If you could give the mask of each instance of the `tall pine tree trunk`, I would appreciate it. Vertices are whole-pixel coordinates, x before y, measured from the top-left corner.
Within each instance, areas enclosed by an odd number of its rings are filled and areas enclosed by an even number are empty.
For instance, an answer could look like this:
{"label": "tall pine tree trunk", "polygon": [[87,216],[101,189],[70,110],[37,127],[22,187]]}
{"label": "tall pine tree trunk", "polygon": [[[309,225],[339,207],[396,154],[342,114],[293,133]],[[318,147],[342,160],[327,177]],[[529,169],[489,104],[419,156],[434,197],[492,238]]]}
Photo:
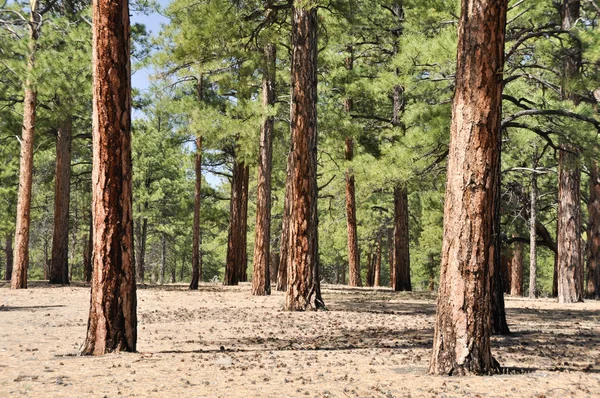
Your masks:
{"label": "tall pine tree trunk", "polygon": [[497,335],[505,335],[510,333],[506,318],[504,295],[504,279],[508,279],[508,276],[503,275],[501,259],[501,197],[501,151],[502,143],[500,133],[497,136],[498,159],[496,165],[495,175],[497,175],[494,203],[494,215],[492,227],[492,247],[490,248],[492,259],[489,270],[491,295],[491,318],[492,334]]}
{"label": "tall pine tree trunk", "polygon": [[588,203],[588,212],[589,216],[588,227],[588,250],[587,273],[586,298],[593,299],[600,299],[600,168],[597,161],[593,160],[590,169],[590,193]]}
{"label": "tall pine tree trunk", "polygon": [[406,188],[396,187],[394,190],[394,254],[393,258],[394,262],[394,267],[392,287],[394,291],[411,291],[410,265],[409,238],[408,194]]}
{"label": "tall pine tree trunk", "polygon": [[[561,144],[559,154],[559,185],[557,235],[557,284],[558,302],[563,303],[569,303],[583,301],[583,276],[582,245],[580,233],[581,221],[580,178],[580,170],[578,162],[578,149],[565,139]],[[580,71],[582,57],[580,44],[577,39],[573,39],[573,46],[565,48],[562,58],[563,80],[561,87],[561,93],[563,100],[573,100],[576,104],[578,100],[576,99],[570,89],[570,82]],[[580,1],[562,0],[561,10],[562,29],[568,31],[574,26],[580,15]]]}
{"label": "tall pine tree trunk", "polygon": [[[270,269],[271,206],[271,184],[272,162],[272,152],[274,128],[274,119],[271,115],[264,118],[261,131],[258,167],[255,240],[253,263],[252,294],[257,295],[267,295],[271,294]],[[262,85],[262,104],[266,113],[275,104],[276,96],[275,88],[276,70],[276,52],[274,44],[267,44],[263,50],[265,56]]]}
{"label": "tall pine tree trunk", "polygon": [[145,280],[145,270],[146,248],[148,232],[148,219],[146,217],[140,218],[137,223],[136,228],[138,231],[138,243],[136,247],[136,261],[137,281],[143,284]]}
{"label": "tall pine tree trunk", "polygon": [[12,277],[13,265],[13,237],[12,233],[7,233],[5,243],[6,262],[5,267],[5,280],[10,281]]}
{"label": "tall pine tree trunk", "polygon": [[316,309],[324,306],[320,293],[320,287],[318,263],[317,169],[317,9],[315,5],[306,5],[305,9],[295,2],[292,14],[292,50],[291,81],[292,90],[291,115],[292,150],[292,168],[290,200],[289,251],[286,299],[285,309],[290,311]]}
{"label": "tall pine tree trunk", "polygon": [[510,294],[514,296],[523,296],[523,244],[520,242],[516,242],[513,253],[511,267],[510,266],[511,274],[511,289]]}
{"label": "tall pine tree trunk", "polygon": [[290,216],[291,200],[292,168],[292,156],[293,154],[290,149],[288,156],[284,200],[284,205],[282,221],[282,227],[280,243],[280,259],[277,280],[277,291],[287,291],[287,278],[289,262],[289,236]]}
{"label": "tall pine tree trunk", "polygon": [[224,285],[238,285],[241,280],[242,260],[242,249],[243,245],[241,232],[242,228],[242,207],[243,185],[244,172],[245,166],[243,162],[234,160],[233,169],[233,174],[231,184],[230,215],[229,219],[228,242]]}
{"label": "tall pine tree trunk", "polygon": [[573,147],[563,145],[559,154],[559,189],[557,233],[557,240],[558,302],[563,303],[571,303],[583,301],[583,263],[581,257],[581,239],[580,235],[581,225],[580,172],[577,156]]}
{"label": "tall pine tree trunk", "polygon": [[373,285],[375,287],[380,287],[381,283],[381,267],[382,247],[381,236],[378,236],[377,241],[377,243],[375,255],[374,278]]}
{"label": "tall pine tree trunk", "polygon": [[242,179],[241,213],[241,224],[240,239],[241,243],[240,252],[240,266],[239,273],[241,282],[248,282],[247,271],[248,264],[247,245],[247,229],[249,189],[249,166],[244,163]]}
{"label": "tall pine tree trunk", "polygon": [[[357,224],[356,215],[355,186],[355,179],[352,170],[348,169],[346,172],[346,204],[347,232],[348,255],[349,269],[349,286],[353,286],[357,287],[362,286],[360,271],[360,258],[358,246]],[[351,161],[353,157],[353,147],[354,143],[352,138],[346,138],[345,143],[345,156],[347,161]],[[345,102],[349,103],[350,99]]]}
{"label": "tall pine tree trunk", "polygon": [[69,117],[58,130],[56,148],[55,185],[54,218],[54,228],[52,246],[51,271],[49,277],[49,283],[54,284],[69,284],[68,271],[68,251],[69,241],[68,237],[69,225],[70,184],[71,170],[71,121]]}
{"label": "tall pine tree trunk", "polygon": [[130,33],[128,0],[93,0],[93,145],[92,200],[94,230],[93,237],[93,274],[87,336],[81,350],[83,355],[103,355],[109,351],[136,351],[137,333],[135,266],[133,260],[132,183],[131,152],[131,83],[129,31]]}
{"label": "tall pine tree trunk", "polygon": [[537,149],[534,145],[533,166],[534,171],[531,178],[530,207],[530,222],[529,226],[530,238],[530,263],[529,270],[530,274],[529,283],[529,298],[537,298],[537,235],[536,231],[537,219],[537,174],[535,170],[537,167]]}
{"label": "tall pine tree trunk", "polygon": [[431,373],[443,375],[490,374],[499,368],[491,353],[491,280],[494,264],[494,246],[498,249],[494,236],[494,221],[499,181],[501,98],[507,0],[463,0],[460,19],[455,92],[452,108],[452,118],[444,215],[444,234],[435,331],[432,356],[429,369]]}
{"label": "tall pine tree trunk", "polygon": [[[200,217],[201,205],[202,163],[202,136],[197,136],[196,141],[195,170],[194,208],[193,223],[192,259],[192,276],[189,289],[194,290],[198,290],[199,282],[202,278],[202,264],[200,242],[201,244]],[[200,87],[198,91],[202,91]]]}
{"label": "tall pine tree trunk", "polygon": [[[33,171],[33,160],[37,99],[37,90],[29,76],[24,83],[24,96],[23,123],[21,141],[20,167],[16,225],[13,269],[11,283],[11,289],[27,288],[27,273],[29,257],[30,217]],[[27,73],[32,75],[35,65],[35,54],[41,26],[41,16],[39,12],[39,0],[30,0],[30,19],[29,23],[30,35],[29,50],[27,68]]]}
{"label": "tall pine tree trunk", "polygon": [[[360,258],[358,244],[357,222],[356,211],[355,186],[355,179],[353,171],[350,166],[346,171],[345,180],[346,178],[346,209],[347,231],[348,261],[349,267],[349,285],[356,287],[362,286],[360,271]],[[345,159],[349,162],[353,161],[354,149],[354,142],[352,137],[345,138]],[[349,46],[349,55],[346,59],[346,70],[353,70],[353,51],[352,46]],[[344,102],[345,111],[349,114],[352,110],[352,98],[346,98]]]}

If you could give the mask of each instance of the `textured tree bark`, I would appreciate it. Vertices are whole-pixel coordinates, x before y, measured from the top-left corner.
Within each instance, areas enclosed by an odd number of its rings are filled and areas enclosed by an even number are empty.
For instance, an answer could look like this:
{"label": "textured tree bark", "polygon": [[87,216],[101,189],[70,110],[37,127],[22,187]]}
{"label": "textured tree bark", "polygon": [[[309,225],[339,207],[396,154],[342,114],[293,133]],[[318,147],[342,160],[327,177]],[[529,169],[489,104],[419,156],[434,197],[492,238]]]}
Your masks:
{"label": "textured tree bark", "polygon": [[[360,259],[358,245],[357,225],[356,214],[355,187],[355,179],[352,170],[348,169],[346,172],[346,211],[348,238],[347,236],[349,271],[349,286],[353,286],[357,287],[362,286],[360,271]],[[346,138],[345,143],[345,156],[347,161],[351,161],[353,157],[353,142],[352,138]],[[348,105],[349,100],[345,101]]]}
{"label": "textured tree bark", "polygon": [[365,286],[368,287],[372,287],[373,285],[373,278],[374,274],[373,265],[373,250],[372,247],[367,255],[367,262],[366,277]]}
{"label": "textured tree bark", "polygon": [[165,282],[166,260],[166,235],[162,233],[161,242],[161,253],[160,274],[160,284],[163,284],[167,282]]}
{"label": "textured tree bark", "polygon": [[434,342],[429,371],[436,375],[490,374],[498,370],[499,366],[492,356],[490,343],[491,327],[491,281],[494,265],[494,220],[499,182],[501,95],[507,1],[479,0],[462,0],[459,30],[456,85],[452,109],[452,119],[444,215],[444,234]]}
{"label": "textured tree bark", "polygon": [[234,159],[231,187],[230,212],[228,238],[228,244],[226,262],[226,268],[224,285],[238,285],[241,279],[242,246],[243,248],[241,229],[242,231],[242,209],[243,183],[245,164]]}
{"label": "textured tree bark", "polygon": [[583,263],[581,257],[581,239],[580,235],[581,225],[580,171],[578,163],[577,154],[573,152],[574,148],[570,146],[562,145],[559,154],[559,181],[557,233],[557,245],[558,251],[557,260],[558,282],[558,303],[571,303],[583,301]]}
{"label": "textured tree bark", "polygon": [[241,213],[241,224],[240,239],[241,243],[240,252],[240,262],[239,264],[240,268],[239,273],[241,282],[248,282],[247,271],[248,262],[247,247],[247,230],[248,208],[249,178],[249,167],[244,163],[242,179]]}
{"label": "textured tree bark", "polygon": [[510,286],[511,270],[510,270],[512,258],[511,256],[510,260],[506,255],[502,254],[501,257],[502,278],[503,280],[503,292],[509,294],[510,294]]}
{"label": "textured tree bark", "polygon": [[374,277],[373,286],[376,287],[380,287],[381,283],[381,268],[382,246],[381,237],[380,235],[377,239],[377,243],[375,256]]}
{"label": "textured tree bark", "polygon": [[429,278],[428,289],[430,291],[434,291],[435,289],[435,267],[434,256],[431,252],[429,255],[428,274]]}
{"label": "textured tree bark", "polygon": [[388,259],[389,271],[390,283],[390,287],[394,288],[393,287],[395,283],[394,260],[394,232],[395,228],[389,228],[387,233],[388,239],[387,237],[388,247]]}
{"label": "textured tree bark", "polygon": [[13,236],[10,232],[6,235],[5,248],[6,257],[5,272],[5,280],[10,281],[12,277],[13,263]]}
{"label": "textured tree bark", "polygon": [[[200,248],[201,235],[200,226],[201,197],[202,171],[202,136],[197,136],[196,141],[195,170],[194,208],[193,223],[192,261],[192,276],[189,288],[191,290],[197,290],[202,276],[202,262]],[[198,91],[202,91],[200,87]]]}
{"label": "textured tree bark", "polygon": [[317,20],[317,6],[308,6],[304,8],[295,3],[292,13],[292,51],[291,82],[292,90],[291,113],[292,153],[289,235],[288,274],[285,309],[289,311],[302,311],[324,307],[320,292],[318,257],[317,175]]}
{"label": "textured tree bark", "polygon": [[504,295],[504,280],[509,278],[502,273],[501,254],[501,249],[502,245],[501,234],[501,159],[500,161],[502,143],[500,133],[497,137],[498,159],[496,165],[497,169],[495,173],[499,177],[496,181],[497,186],[495,190],[494,207],[494,216],[492,228],[492,237],[493,245],[491,249],[492,261],[490,269],[491,308],[492,334],[497,335],[505,335],[510,333],[506,318]]}
{"label": "textured tree bark", "polygon": [[130,33],[128,0],[95,0],[92,7],[93,11],[93,144],[92,201],[94,230],[93,237],[93,274],[87,336],[81,350],[82,355],[102,355],[110,351],[136,351],[137,330],[135,268],[133,256],[133,247],[131,141],[131,87],[129,31]]}
{"label": "textured tree bark", "polygon": [[[529,297],[532,298],[537,298],[537,235],[536,231],[537,219],[537,175],[534,171],[531,177],[530,208],[530,222],[529,226],[530,238],[530,260]],[[533,162],[533,166],[534,170],[537,168],[537,148],[534,147]]]}
{"label": "textured tree bark", "polygon": [[409,229],[408,198],[408,193],[405,188],[397,187],[394,190],[394,254],[393,258],[394,262],[394,276],[392,284],[392,289],[396,291],[411,291],[410,263],[409,242]]}
{"label": "textured tree bark", "polygon": [[54,284],[69,284],[68,264],[69,228],[70,181],[71,173],[71,138],[72,124],[69,117],[58,130],[56,148],[55,185],[54,218],[54,227],[52,245],[51,271],[49,277],[49,283]]}
{"label": "textured tree bark", "polygon": [[290,245],[289,240],[290,213],[291,203],[292,165],[292,153],[290,149],[288,156],[284,201],[284,207],[282,219],[282,229],[280,243],[280,256],[279,269],[277,279],[277,291],[287,291],[287,279],[289,260],[289,249]]}
{"label": "textured tree bark", "polygon": [[[561,144],[559,154],[559,188],[557,224],[557,284],[558,302],[563,303],[569,303],[583,301],[583,262],[581,256],[582,243],[580,233],[581,222],[580,181],[580,171],[578,161],[578,150],[565,139]],[[577,102],[570,89],[570,80],[576,76],[580,71],[582,56],[580,43],[574,39],[572,47],[566,48],[562,57],[563,81],[561,85],[561,95],[564,100],[571,99]],[[580,1],[575,0],[563,0],[561,6],[562,29],[567,30],[571,29],[580,16]]]}
{"label": "textured tree bark", "polygon": [[[349,285],[356,287],[362,286],[360,271],[360,258],[358,244],[355,190],[355,179],[353,171],[350,166],[346,171],[345,175],[346,183],[346,209],[347,231],[348,258],[349,270]],[[349,162],[353,161],[354,147],[354,142],[350,136],[345,139],[345,159]],[[346,70],[353,70],[353,50],[351,46],[349,48],[349,55],[346,59]],[[350,115],[353,103],[351,98],[346,98],[344,102],[345,111]]]}
{"label": "textured tree bark", "polygon": [[[270,280],[270,246],[271,232],[270,228],[271,218],[271,184],[272,162],[272,151],[274,128],[274,120],[273,116],[266,116],[263,122],[261,131],[258,166],[255,239],[253,262],[252,295],[270,295],[271,291]],[[265,111],[274,105],[276,100],[275,84],[276,74],[276,50],[274,44],[267,44],[263,50],[265,58],[262,85],[262,104]]]}
{"label": "textured tree bark", "polygon": [[523,246],[521,242],[516,242],[514,247],[511,265],[511,289],[510,294],[514,296],[523,296]]}
{"label": "textured tree bark", "polygon": [[[13,269],[11,283],[11,289],[17,289],[27,288],[27,274],[29,259],[30,211],[31,205],[34,143],[37,100],[37,90],[28,76],[24,85],[24,97],[23,122],[21,142],[20,167],[18,196]],[[32,73],[35,66],[35,54],[41,26],[41,17],[39,13],[39,0],[30,0],[30,19],[29,23],[30,35],[29,50],[27,68],[28,74]]]}
{"label": "textured tree bark", "polygon": [[148,226],[148,219],[145,217],[138,220],[136,227],[138,234],[138,243],[136,247],[136,263],[137,281],[143,284],[145,279],[145,263],[146,245],[148,233],[147,234]]}
{"label": "textured tree bark", "polygon": [[588,212],[589,216],[588,225],[588,250],[587,273],[586,298],[593,299],[600,299],[600,167],[595,159],[590,166],[590,193],[588,203]]}
{"label": "textured tree bark", "polygon": [[84,282],[91,282],[92,274],[92,258],[91,260],[92,254],[92,237],[91,233],[84,235],[83,264]]}

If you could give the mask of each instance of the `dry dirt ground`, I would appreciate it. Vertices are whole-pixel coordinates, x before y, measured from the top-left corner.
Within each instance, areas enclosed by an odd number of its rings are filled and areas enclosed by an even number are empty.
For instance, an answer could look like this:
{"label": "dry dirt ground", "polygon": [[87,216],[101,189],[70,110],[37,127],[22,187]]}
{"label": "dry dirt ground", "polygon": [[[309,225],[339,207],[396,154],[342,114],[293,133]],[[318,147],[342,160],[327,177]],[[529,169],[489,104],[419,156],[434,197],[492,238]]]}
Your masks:
{"label": "dry dirt ground", "polygon": [[248,285],[230,288],[204,283],[198,292],[190,292],[182,285],[140,287],[138,291],[138,353],[113,354],[102,357],[81,357],[76,355],[85,335],[89,300],[89,288],[84,286],[52,287],[37,281],[28,290],[10,291],[6,283],[0,284],[0,397],[32,396],[105,397],[127,396],[188,397],[201,396],[224,397],[414,397],[429,396],[452,397],[554,397],[577,396],[600,397],[600,302],[569,305],[559,305],[550,300],[507,299],[507,311],[512,335],[493,338],[493,352],[505,369],[504,374],[490,377],[434,377],[426,373],[432,342],[435,305],[433,297],[422,293],[394,293],[388,290],[353,289],[336,286],[324,286],[324,298],[329,310],[324,312],[290,313],[281,311],[285,297],[277,291],[271,297],[252,297]]}

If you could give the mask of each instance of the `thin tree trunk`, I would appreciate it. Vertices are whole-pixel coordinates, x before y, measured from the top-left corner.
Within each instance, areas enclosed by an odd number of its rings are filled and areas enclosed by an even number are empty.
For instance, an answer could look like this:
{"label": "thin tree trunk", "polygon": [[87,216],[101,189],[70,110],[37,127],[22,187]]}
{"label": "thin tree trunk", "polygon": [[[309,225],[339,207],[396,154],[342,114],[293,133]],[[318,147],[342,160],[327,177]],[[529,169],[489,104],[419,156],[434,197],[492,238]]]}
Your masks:
{"label": "thin tree trunk", "polygon": [[5,276],[5,280],[10,281],[12,277],[13,265],[13,241],[14,237],[11,233],[7,233],[6,238],[5,245],[6,261]]}
{"label": "thin tree trunk", "polygon": [[241,264],[242,260],[241,250],[242,246],[242,199],[243,191],[244,163],[234,160],[233,169],[233,175],[231,183],[230,215],[229,219],[228,242],[224,285],[238,285],[240,281],[242,268]]}
{"label": "thin tree trunk", "polygon": [[52,244],[52,262],[49,283],[54,284],[69,284],[68,276],[69,216],[70,192],[71,162],[71,121],[69,117],[58,130],[56,148],[55,187],[54,216],[54,228]]}
{"label": "thin tree trunk", "polygon": [[394,190],[394,275],[392,289],[396,291],[411,291],[410,263],[409,242],[409,229],[408,198],[407,190],[403,188],[397,187]]}
{"label": "thin tree trunk", "polygon": [[290,215],[291,201],[292,168],[292,151],[290,151],[288,155],[285,189],[284,200],[284,205],[282,221],[282,228],[280,244],[280,255],[279,270],[277,278],[277,291],[287,291],[287,278],[289,262],[289,249],[290,245],[289,240]]}
{"label": "thin tree trunk", "polygon": [[[20,167],[18,197],[13,269],[11,283],[11,289],[17,289],[27,288],[27,274],[29,258],[30,216],[32,187],[34,142],[37,104],[37,92],[34,83],[27,77],[24,87],[24,97],[23,122],[21,142]],[[30,0],[30,19],[29,23],[30,35],[29,50],[27,68],[27,73],[32,75],[35,65],[35,54],[41,26],[41,16],[39,12],[39,0]]]}
{"label": "thin tree trunk", "polygon": [[[362,286],[360,271],[360,257],[358,245],[357,220],[356,211],[355,186],[355,179],[353,171],[350,166],[346,171],[345,175],[346,185],[346,207],[347,235],[349,279],[349,285],[356,287]],[[345,158],[347,162],[352,162],[354,153],[354,142],[352,137],[345,138]],[[346,70],[353,70],[353,51],[352,46],[349,46],[349,55],[346,59]],[[353,103],[351,98],[346,98],[344,102],[344,106],[346,113],[350,114],[352,111]]]}
{"label": "thin tree trunk", "polygon": [[513,253],[511,265],[511,289],[510,294],[514,296],[523,296],[523,244],[520,242],[516,242]]}
{"label": "thin tree trunk", "polygon": [[381,236],[378,236],[375,256],[374,277],[373,286],[376,287],[380,287],[381,281],[381,267],[382,247]]}
{"label": "thin tree trunk", "polygon": [[[252,294],[257,295],[270,295],[271,291],[270,280],[270,245],[271,231],[270,227],[271,219],[271,184],[272,162],[272,152],[274,128],[274,120],[273,116],[267,116],[262,123],[258,165],[255,240],[253,263]],[[275,103],[276,97],[275,87],[276,71],[276,50],[274,44],[267,44],[263,50],[265,58],[262,85],[262,103],[264,110],[268,112]]]}
{"label": "thin tree trunk", "polygon": [[372,287],[373,285],[373,252],[372,247],[367,255],[366,284],[365,282],[366,287]]}
{"label": "thin tree trunk", "polygon": [[435,289],[435,269],[434,256],[431,252],[429,255],[429,263],[428,272],[429,280],[428,287],[429,291],[434,291]]}
{"label": "thin tree trunk", "polygon": [[494,203],[494,212],[492,228],[492,247],[490,248],[492,259],[489,270],[491,295],[491,330],[493,335],[506,335],[510,333],[506,317],[504,297],[504,280],[509,278],[502,273],[501,254],[502,241],[501,238],[501,151],[502,146],[501,135],[497,134],[498,159],[495,174],[497,176]]}
{"label": "thin tree trunk", "polygon": [[388,263],[389,267],[390,285],[392,289],[395,284],[394,257],[395,248],[394,247],[394,234],[395,228],[388,228]]}
{"label": "thin tree trunk", "polygon": [[185,249],[182,253],[182,260],[180,272],[180,282],[183,282],[184,278],[185,262],[186,258],[185,257]]}
{"label": "thin tree trunk", "polygon": [[160,284],[163,284],[167,282],[165,282],[166,260],[167,260],[166,253],[166,235],[164,234],[162,235],[161,244],[161,255],[160,276]]}
{"label": "thin tree trunk", "polygon": [[444,215],[444,234],[434,342],[429,371],[436,375],[490,374],[498,370],[499,366],[492,356],[490,339],[491,333],[491,281],[494,265],[494,246],[499,249],[494,238],[494,228],[499,174],[502,77],[507,1],[477,0],[463,0],[459,28],[456,85],[452,108],[452,118]]}
{"label": "thin tree trunk", "polygon": [[248,265],[247,242],[247,230],[248,208],[249,180],[249,167],[244,163],[242,179],[241,213],[241,224],[240,239],[241,243],[240,252],[240,268],[239,273],[241,282],[248,282],[247,271]]}
{"label": "thin tree trunk", "polygon": [[87,336],[81,350],[83,355],[102,355],[110,351],[136,351],[137,330],[135,268],[133,254],[131,139],[131,88],[128,2],[124,0],[94,0],[93,5],[93,138],[92,204],[94,229],[93,236],[93,274]]}
{"label": "thin tree trunk", "polygon": [[192,256],[192,276],[189,289],[194,290],[198,289],[199,282],[202,278],[202,260],[200,248],[201,238],[200,222],[201,200],[201,190],[202,176],[201,172],[202,158],[202,136],[197,136],[196,141],[195,170],[194,212],[193,219],[193,233]]}
{"label": "thin tree trunk", "polygon": [[595,159],[590,166],[590,192],[588,204],[588,212],[589,216],[588,227],[588,252],[587,273],[586,298],[593,299],[600,299],[600,167]]}
{"label": "thin tree trunk", "polygon": [[[531,177],[530,208],[530,254],[530,264],[529,293],[529,297],[533,299],[537,297],[537,235],[536,231],[537,219],[537,176],[536,172],[533,172]],[[533,165],[534,170],[537,168],[537,151],[534,146]]]}
{"label": "thin tree trunk", "polygon": [[[360,271],[360,258],[358,244],[355,191],[355,180],[353,172],[350,168],[346,171],[346,208],[347,230],[348,259],[349,267],[349,286],[357,287],[362,286]],[[347,161],[352,161],[353,157],[353,148],[354,144],[352,138],[346,138],[345,143],[345,157]],[[346,103],[347,112],[351,112],[351,101],[347,98]]]}
{"label": "thin tree trunk", "polygon": [[563,303],[571,303],[583,301],[583,268],[581,258],[581,239],[580,235],[581,225],[580,172],[578,164],[577,154],[573,153],[573,147],[563,145],[559,155],[559,187],[557,235],[557,242],[558,252],[557,259],[558,281],[558,302]]}
{"label": "thin tree trunk", "polygon": [[316,5],[307,5],[304,9],[295,2],[292,14],[292,58],[291,73],[292,99],[291,104],[292,162],[290,221],[288,280],[285,309],[289,311],[316,309],[324,306],[320,293],[318,254],[317,176],[317,13]]}

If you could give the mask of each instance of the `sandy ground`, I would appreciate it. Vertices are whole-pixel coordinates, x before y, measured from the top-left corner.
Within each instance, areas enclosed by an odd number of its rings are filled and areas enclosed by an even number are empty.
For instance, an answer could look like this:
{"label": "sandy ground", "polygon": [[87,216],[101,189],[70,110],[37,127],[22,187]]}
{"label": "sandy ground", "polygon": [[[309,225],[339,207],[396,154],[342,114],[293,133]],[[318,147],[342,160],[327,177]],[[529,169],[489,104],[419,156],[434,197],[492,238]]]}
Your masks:
{"label": "sandy ground", "polygon": [[6,283],[0,283],[0,397],[27,396],[109,397],[124,396],[190,397],[199,396],[224,397],[414,397],[429,396],[452,397],[554,397],[577,396],[600,397],[600,302],[560,306],[552,301],[507,298],[507,311],[512,332],[508,337],[493,337],[493,352],[505,369],[504,374],[490,377],[434,377],[426,373],[432,342],[435,306],[433,296],[421,293],[394,293],[388,290],[353,289],[336,286],[324,286],[324,296],[329,312],[283,313],[284,295],[278,292],[269,297],[252,297],[248,285],[233,288],[204,284],[198,292],[189,292],[184,286],[140,287],[138,291],[138,353],[113,354],[102,357],[80,357],[76,355],[85,335],[89,300],[89,288],[83,286],[53,287],[37,282],[29,290],[11,291]]}

